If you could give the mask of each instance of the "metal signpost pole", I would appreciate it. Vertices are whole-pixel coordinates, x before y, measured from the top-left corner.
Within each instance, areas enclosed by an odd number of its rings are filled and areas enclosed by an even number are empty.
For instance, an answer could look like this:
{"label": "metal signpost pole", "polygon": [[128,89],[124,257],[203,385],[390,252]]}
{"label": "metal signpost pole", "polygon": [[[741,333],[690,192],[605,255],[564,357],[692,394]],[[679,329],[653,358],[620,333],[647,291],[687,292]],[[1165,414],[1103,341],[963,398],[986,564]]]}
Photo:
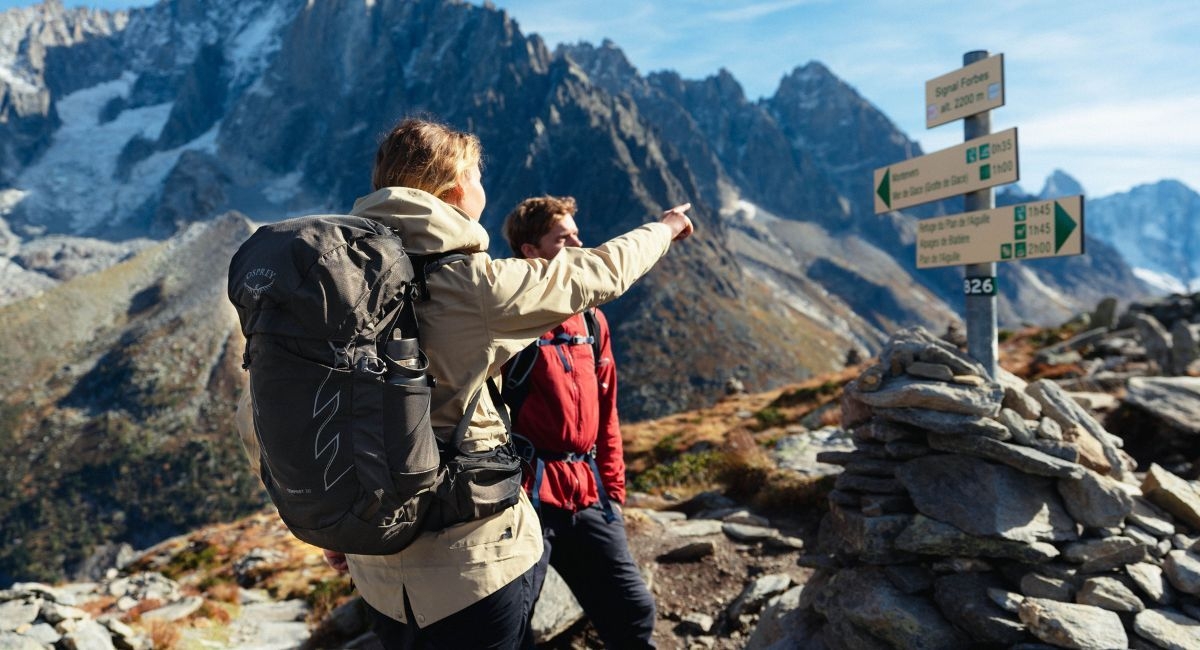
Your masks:
{"label": "metal signpost pole", "polygon": [[[965,315],[969,355],[985,367],[994,380],[997,374],[998,344],[996,305],[996,263],[969,264],[965,266],[966,286],[988,286],[992,291],[981,293],[969,290],[965,296]],[[968,141],[991,133],[990,110],[964,118],[964,139]],[[991,187],[964,194],[965,211],[994,209],[994,195]],[[987,51],[978,50],[966,53],[962,59],[965,66],[989,57]],[[979,282],[971,282],[971,278],[980,278]]]}

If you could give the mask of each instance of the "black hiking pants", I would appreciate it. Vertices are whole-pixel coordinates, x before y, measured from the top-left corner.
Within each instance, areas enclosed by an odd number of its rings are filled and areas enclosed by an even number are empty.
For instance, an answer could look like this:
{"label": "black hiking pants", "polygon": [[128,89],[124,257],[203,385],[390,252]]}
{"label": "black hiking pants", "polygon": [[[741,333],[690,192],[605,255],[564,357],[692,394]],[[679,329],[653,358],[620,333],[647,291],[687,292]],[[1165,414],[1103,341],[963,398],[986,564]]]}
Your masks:
{"label": "black hiking pants", "polygon": [[[464,650],[468,649],[509,650],[532,650],[534,646],[530,625],[533,602],[537,596],[533,588],[538,565],[536,565],[510,583],[471,606],[423,628],[399,622],[371,608],[372,628],[385,650]],[[406,619],[410,621],[417,620],[405,594]]]}
{"label": "black hiking pants", "polygon": [[554,567],[570,588],[607,648],[618,650],[655,647],[652,636],[656,615],[655,603],[629,550],[623,519],[619,513],[613,523],[606,522],[599,504],[574,513],[541,503],[539,512],[545,545],[544,553],[537,566],[534,581],[535,593],[539,595],[549,565]]}

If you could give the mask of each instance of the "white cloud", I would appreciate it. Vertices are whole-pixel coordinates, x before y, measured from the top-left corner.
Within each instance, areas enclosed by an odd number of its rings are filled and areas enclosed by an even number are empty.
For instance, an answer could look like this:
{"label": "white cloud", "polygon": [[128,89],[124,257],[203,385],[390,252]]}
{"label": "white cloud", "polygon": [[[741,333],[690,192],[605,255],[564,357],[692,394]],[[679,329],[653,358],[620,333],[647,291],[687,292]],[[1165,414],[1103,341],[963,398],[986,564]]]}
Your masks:
{"label": "white cloud", "polygon": [[730,9],[725,9],[708,13],[707,17],[721,22],[734,21],[746,21],[760,18],[802,5],[810,4],[809,0],[774,0],[766,2],[758,2]]}

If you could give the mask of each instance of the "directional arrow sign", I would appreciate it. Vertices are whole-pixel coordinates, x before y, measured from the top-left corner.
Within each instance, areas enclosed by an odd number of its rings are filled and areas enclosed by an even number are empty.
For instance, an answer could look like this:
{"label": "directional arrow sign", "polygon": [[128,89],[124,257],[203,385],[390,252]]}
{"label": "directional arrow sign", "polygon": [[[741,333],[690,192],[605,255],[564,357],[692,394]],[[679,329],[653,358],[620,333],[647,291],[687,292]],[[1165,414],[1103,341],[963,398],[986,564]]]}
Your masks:
{"label": "directional arrow sign", "polygon": [[1004,105],[1003,54],[996,54],[926,82],[925,87],[926,127],[930,128]]}
{"label": "directional arrow sign", "polygon": [[917,268],[927,268],[1076,255],[1083,253],[1084,202],[1082,195],[1061,198],[922,220],[918,224],[917,247]]}
{"label": "directional arrow sign", "polygon": [[875,214],[937,200],[1019,180],[1017,157],[1017,128],[1012,128],[1001,132],[984,136],[940,151],[874,170]]}

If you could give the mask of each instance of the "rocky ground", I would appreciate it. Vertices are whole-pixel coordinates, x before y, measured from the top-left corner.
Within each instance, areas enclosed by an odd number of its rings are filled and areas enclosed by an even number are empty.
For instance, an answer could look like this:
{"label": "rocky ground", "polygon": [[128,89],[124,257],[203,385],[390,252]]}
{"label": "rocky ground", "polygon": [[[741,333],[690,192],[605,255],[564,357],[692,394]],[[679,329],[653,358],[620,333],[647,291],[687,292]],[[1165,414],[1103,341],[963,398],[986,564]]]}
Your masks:
{"label": "rocky ground", "polygon": [[[904,620],[873,617],[861,595],[889,593],[886,612],[919,612],[924,623],[942,621],[930,608],[964,609],[945,638],[957,638],[983,609],[1005,639],[1035,634],[1046,647],[1086,647],[1087,634],[1105,630],[1138,641],[1136,647],[1194,647],[1200,599],[1200,515],[1176,508],[1167,493],[1200,513],[1194,423],[1200,419],[1195,310],[1187,303],[1106,316],[1103,310],[1054,330],[1025,330],[1007,335],[1000,345],[1008,386],[997,388],[954,360],[943,343],[899,354],[768,393],[748,395],[736,389],[709,408],[624,427],[632,490],[625,512],[632,547],[655,596],[660,617],[654,637],[661,648],[727,648],[804,647],[903,647]],[[0,648],[376,648],[348,579],[325,566],[318,552],[290,537],[273,512],[266,512],[173,539],[141,552],[110,547],[95,555],[86,581],[56,586],[21,584],[0,592]],[[1018,483],[1059,481],[1058,490],[1075,522],[1034,530],[1016,545],[991,543],[1018,528],[982,529],[992,511],[962,516],[942,512],[984,507],[985,498],[932,506],[941,492],[920,482],[895,452],[930,454],[928,446],[965,467],[1036,476]],[[601,647],[564,587],[549,579],[535,618],[541,647],[566,650]],[[1054,554],[1054,571],[1018,572],[1010,560],[987,559],[997,554],[1027,563]],[[1135,559],[1123,570],[1101,565],[1113,549]],[[1067,636],[1060,630],[1081,612],[1098,617]],[[885,524],[902,519],[911,530],[901,542]],[[1031,493],[1023,488],[999,501],[996,512]],[[893,550],[946,557],[917,563]],[[827,643],[831,637],[858,638],[866,645]],[[936,412],[947,406],[957,414],[950,426]],[[938,517],[982,539],[948,530]],[[880,635],[899,642],[879,645]]]}

